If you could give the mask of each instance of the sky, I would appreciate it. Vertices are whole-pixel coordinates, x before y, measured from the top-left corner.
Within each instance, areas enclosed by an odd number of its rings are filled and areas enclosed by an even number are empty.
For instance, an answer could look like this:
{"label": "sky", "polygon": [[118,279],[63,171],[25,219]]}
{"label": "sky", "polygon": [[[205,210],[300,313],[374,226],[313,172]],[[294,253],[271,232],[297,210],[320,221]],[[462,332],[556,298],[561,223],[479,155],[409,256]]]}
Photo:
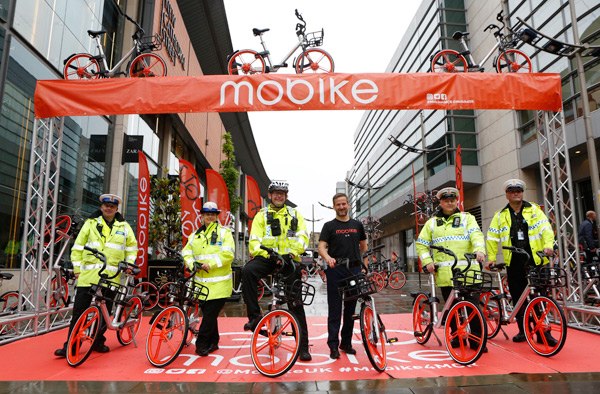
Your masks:
{"label": "sky", "polygon": [[[252,28],[271,29],[263,35],[273,63],[279,63],[296,43],[295,27],[298,22],[293,11],[297,8],[306,22],[306,32],[324,30],[324,42],[321,47],[333,57],[336,73],[384,73],[405,31],[412,20],[420,3],[416,0],[259,0],[255,1],[225,0],[227,17],[234,50],[239,49],[250,49],[262,51],[259,39],[252,34]],[[322,225],[335,217],[335,212],[318,204],[332,205],[331,199],[335,192],[336,182],[343,182],[353,165],[353,137],[365,111],[275,111],[271,112],[249,112],[250,123],[263,165],[270,180],[287,180],[291,186],[288,196],[307,221],[307,230],[313,231],[312,220],[323,219],[314,223],[314,232],[320,232]],[[279,69],[278,74],[294,74],[293,67]],[[287,63],[292,64],[293,56]]]}

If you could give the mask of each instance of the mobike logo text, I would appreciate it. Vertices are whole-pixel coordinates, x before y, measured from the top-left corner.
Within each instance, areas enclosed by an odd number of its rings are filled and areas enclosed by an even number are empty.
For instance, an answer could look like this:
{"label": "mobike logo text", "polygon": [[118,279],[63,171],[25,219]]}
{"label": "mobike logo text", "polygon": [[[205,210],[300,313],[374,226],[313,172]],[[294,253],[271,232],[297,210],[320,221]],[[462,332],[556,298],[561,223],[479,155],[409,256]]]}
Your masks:
{"label": "mobike logo text", "polygon": [[318,78],[316,85],[307,80],[286,78],[285,83],[274,80],[267,80],[260,83],[256,86],[248,81],[235,82],[231,81],[224,82],[220,89],[220,107],[230,102],[233,95],[233,105],[240,106],[254,105],[255,99],[264,106],[274,106],[282,102],[290,102],[296,105],[303,105],[312,103],[329,104],[344,104],[350,106],[357,104],[363,105],[372,103],[378,98],[379,88],[375,82],[369,79],[361,79],[351,84],[347,81],[336,81],[334,77]]}
{"label": "mobike logo text", "polygon": [[354,233],[358,233],[358,230],[353,228],[349,228],[351,229],[339,229],[335,231],[337,235],[338,234],[343,234]]}

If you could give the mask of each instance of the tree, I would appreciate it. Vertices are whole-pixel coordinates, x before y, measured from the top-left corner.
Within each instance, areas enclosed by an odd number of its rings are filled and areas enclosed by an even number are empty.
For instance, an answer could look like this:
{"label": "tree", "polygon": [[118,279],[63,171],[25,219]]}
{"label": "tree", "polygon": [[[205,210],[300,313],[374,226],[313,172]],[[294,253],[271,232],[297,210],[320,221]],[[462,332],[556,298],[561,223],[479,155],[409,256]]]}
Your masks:
{"label": "tree", "polygon": [[154,248],[155,252],[158,256],[162,256],[167,255],[164,247],[167,246],[174,249],[179,249],[182,241],[180,192],[179,190],[180,184],[178,176],[171,176],[164,178],[153,176],[151,182],[151,189],[150,193],[151,201],[151,214],[149,232],[149,244]]}
{"label": "tree", "polygon": [[239,172],[236,166],[236,161],[233,142],[230,132],[225,132],[223,136],[223,142],[222,151],[225,156],[225,160],[221,161],[220,166],[220,173],[224,180],[228,189],[230,204],[230,209],[231,213],[235,213],[242,203],[242,199],[239,195],[238,191],[239,177]]}

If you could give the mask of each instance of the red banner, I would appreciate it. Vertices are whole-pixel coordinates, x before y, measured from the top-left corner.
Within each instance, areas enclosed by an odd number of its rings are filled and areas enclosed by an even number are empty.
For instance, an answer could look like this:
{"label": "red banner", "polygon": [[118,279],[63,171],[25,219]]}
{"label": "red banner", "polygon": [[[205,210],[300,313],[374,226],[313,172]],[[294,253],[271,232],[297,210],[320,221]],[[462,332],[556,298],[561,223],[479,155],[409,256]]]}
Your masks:
{"label": "red banner", "polygon": [[456,187],[459,192],[459,199],[458,208],[462,211],[464,211],[464,192],[463,187],[462,168],[462,164],[461,147],[459,144],[457,147],[455,161],[455,165]]}
{"label": "red banner", "polygon": [[252,176],[246,175],[246,192],[245,211],[248,215],[248,231],[251,231],[252,220],[255,216],[260,210],[262,205],[261,202],[261,198],[260,189],[257,182]]}
{"label": "red banner", "polygon": [[305,110],[436,109],[498,109],[559,111],[562,107],[560,74],[550,73],[426,73],[404,74],[395,73],[343,74],[330,73],[305,75],[262,74],[249,76],[214,75],[195,77],[114,78],[92,80],[38,80],[34,96],[35,117],[40,118],[72,116],[206,112],[225,112]]}
{"label": "red banner", "polygon": [[179,162],[180,189],[181,216],[182,234],[182,242],[185,247],[188,237],[201,226],[201,215],[200,211],[202,207],[202,194],[199,179],[196,170],[190,162],[180,159]]}
{"label": "red banner", "polygon": [[140,150],[138,153],[138,161],[139,165],[138,176],[138,196],[137,219],[137,237],[138,249],[137,264],[141,269],[140,273],[136,276],[139,278],[147,278],[148,258],[148,254],[150,210],[150,179],[147,161],[145,154]]}
{"label": "red banner", "polygon": [[211,201],[216,203],[221,211],[219,215],[219,221],[221,225],[226,226],[230,224],[230,204],[228,190],[225,182],[221,175],[216,171],[211,169],[206,170],[207,201]]}

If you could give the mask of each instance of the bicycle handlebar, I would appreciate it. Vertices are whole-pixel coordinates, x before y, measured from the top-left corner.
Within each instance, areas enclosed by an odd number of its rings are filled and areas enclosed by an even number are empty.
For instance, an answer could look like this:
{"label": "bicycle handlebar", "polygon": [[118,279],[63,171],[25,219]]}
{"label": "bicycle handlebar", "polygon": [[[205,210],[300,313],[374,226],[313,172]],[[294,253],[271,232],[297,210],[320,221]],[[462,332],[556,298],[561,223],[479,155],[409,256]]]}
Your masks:
{"label": "bicycle handlebar", "polygon": [[119,272],[124,272],[129,275],[133,276],[138,274],[142,270],[134,264],[124,261],[119,261],[116,273],[112,276],[102,273],[106,269],[107,263],[105,254],[94,248],[84,246],[84,250],[91,252],[94,256],[102,262],[102,267],[99,272],[100,277],[107,279],[113,279],[117,277],[121,273]]}
{"label": "bicycle handlebar", "polygon": [[295,9],[295,13],[296,17],[302,22],[296,24],[296,33],[298,36],[303,35],[304,35],[306,28],[306,22],[298,11],[299,10]]}
{"label": "bicycle handlebar", "polygon": [[515,253],[520,254],[527,256],[528,260],[531,257],[527,251],[521,248],[516,247],[512,246],[502,246],[502,249],[509,250]]}
{"label": "bicycle handlebar", "polygon": [[295,271],[296,267],[295,262],[290,258],[289,260],[285,258],[274,250],[263,245],[259,245],[261,249],[266,251],[271,257],[277,261],[277,263],[280,267],[279,271],[281,273],[287,268],[291,269],[291,274],[286,276],[282,274],[286,279],[290,277]]}
{"label": "bicycle handlebar", "polygon": [[[454,261],[453,265],[451,267],[451,271],[454,272],[454,271],[457,266],[458,261],[458,257],[456,255],[452,250],[442,247],[434,245],[430,245],[431,250],[432,249],[437,250],[452,257],[453,257]],[[465,256],[467,260],[467,264],[464,269],[457,268],[460,270],[460,273],[464,273],[469,270],[471,263],[471,259],[467,256],[468,252]],[[473,255],[474,257],[474,254],[470,254]]]}

